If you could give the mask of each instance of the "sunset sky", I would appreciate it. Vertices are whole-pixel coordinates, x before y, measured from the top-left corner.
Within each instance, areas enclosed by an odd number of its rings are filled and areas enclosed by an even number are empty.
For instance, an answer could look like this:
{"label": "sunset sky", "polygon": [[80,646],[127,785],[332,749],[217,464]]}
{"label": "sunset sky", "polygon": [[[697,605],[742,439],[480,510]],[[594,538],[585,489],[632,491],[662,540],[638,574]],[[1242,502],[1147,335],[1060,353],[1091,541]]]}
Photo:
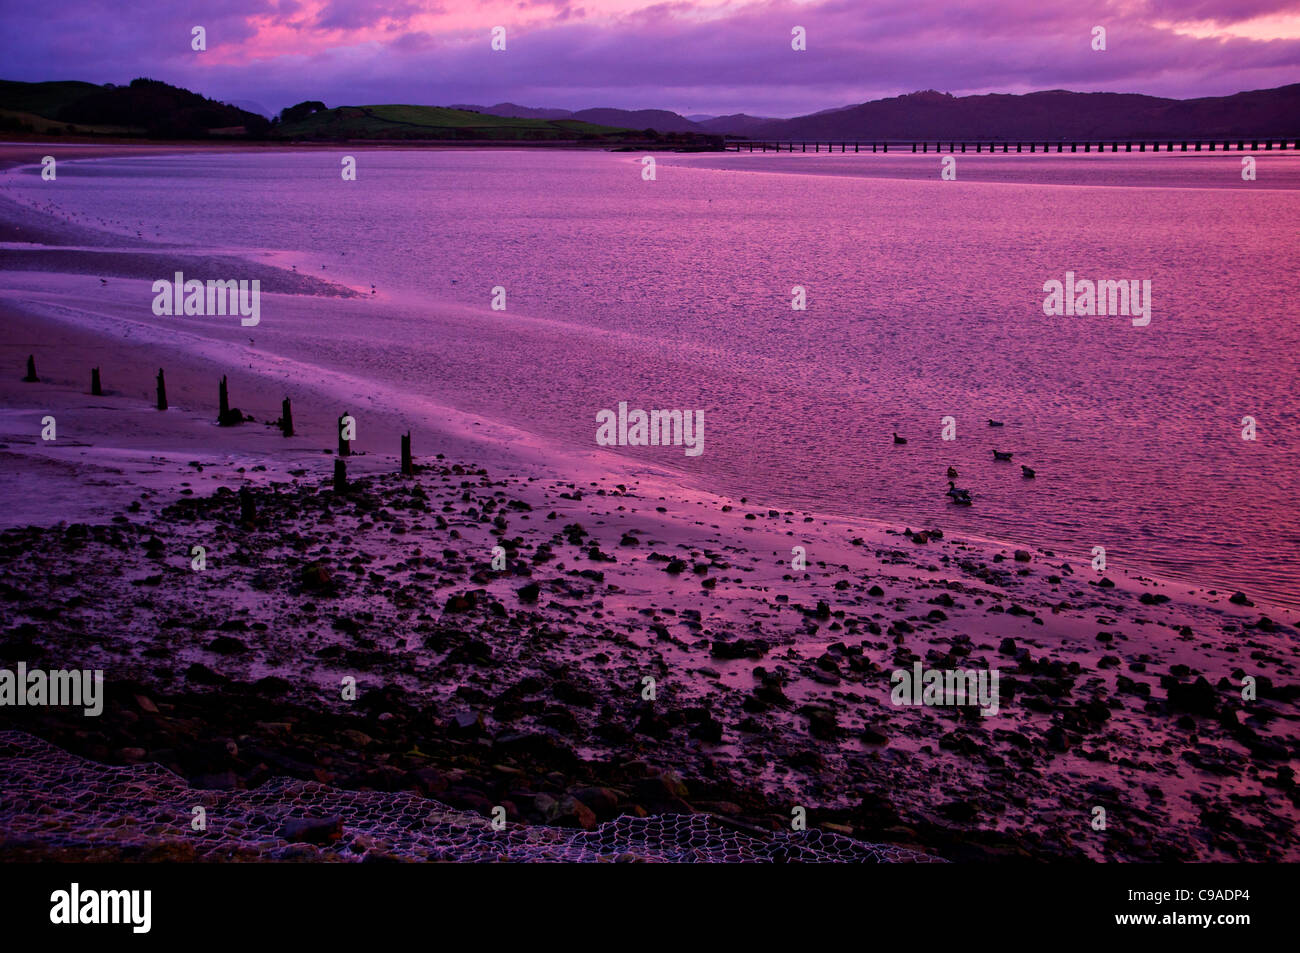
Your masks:
{"label": "sunset sky", "polygon": [[[1300,81],[1300,0],[997,0],[972,6],[940,0],[813,0],[801,3],[734,0],[658,4],[641,0],[441,0],[213,0],[199,4],[167,0],[69,0],[52,5],[4,1],[0,21],[5,39],[0,78],[34,81],[64,79],[122,83],[141,74],[194,89],[216,99],[253,101],[273,111],[303,99],[322,99],[329,105],[401,102],[429,104],[514,102],[529,106],[657,108],[693,113],[789,116],[929,88],[958,94],[1059,89],[1138,92],[1183,98],[1278,86]],[[490,32],[494,26],[506,27],[506,52],[490,50]],[[191,27],[207,29],[207,52],[190,50]],[[1091,31],[1095,25],[1107,28],[1107,51],[1091,50]],[[806,27],[808,51],[791,50],[791,28]]]}

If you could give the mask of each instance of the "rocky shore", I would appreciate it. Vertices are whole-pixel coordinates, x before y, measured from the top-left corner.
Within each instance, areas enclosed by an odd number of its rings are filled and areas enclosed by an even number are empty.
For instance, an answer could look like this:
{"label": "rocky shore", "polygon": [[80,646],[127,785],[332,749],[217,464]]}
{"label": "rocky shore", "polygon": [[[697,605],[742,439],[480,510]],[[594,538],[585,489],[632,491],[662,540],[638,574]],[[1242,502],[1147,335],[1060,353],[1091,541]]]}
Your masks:
{"label": "rocky shore", "polygon": [[[358,790],[417,792],[486,817],[499,804],[510,822],[590,828],[613,817],[706,812],[751,830],[789,830],[794,808],[806,810],[809,826],[960,860],[1296,860],[1295,630],[1224,594],[1196,601],[1154,580],[1111,580],[1051,553],[993,549],[909,528],[862,535],[812,516],[731,503],[653,499],[634,487],[495,477],[480,467],[431,459],[413,479],[390,473],[390,461],[373,457],[344,493],[303,470],[239,490],[148,492],[108,523],[15,528],[0,534],[0,664],[104,669],[108,703],[97,720],[60,708],[0,708],[0,728],[17,727],[104,764],[160,763],[201,788],[244,789],[284,776]],[[970,708],[892,706],[888,672],[919,659],[934,668],[999,668],[1001,713],[984,719]],[[792,571],[791,544],[808,547],[808,570]],[[1245,703],[1239,685],[1250,674],[1259,696]],[[1093,829],[1096,806],[1106,809],[1107,829]],[[192,564],[196,545],[207,553],[202,571]]]}

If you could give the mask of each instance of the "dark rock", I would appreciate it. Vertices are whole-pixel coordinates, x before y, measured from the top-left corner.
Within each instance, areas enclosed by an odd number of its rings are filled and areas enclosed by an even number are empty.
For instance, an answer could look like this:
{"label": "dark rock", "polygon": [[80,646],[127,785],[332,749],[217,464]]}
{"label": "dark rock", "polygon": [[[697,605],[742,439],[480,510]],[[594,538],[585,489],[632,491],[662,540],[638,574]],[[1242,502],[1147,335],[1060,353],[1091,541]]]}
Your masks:
{"label": "dark rock", "polygon": [[326,844],[339,839],[344,831],[341,817],[335,816],[326,818],[292,818],[286,819],[279,835],[288,841],[301,843]]}

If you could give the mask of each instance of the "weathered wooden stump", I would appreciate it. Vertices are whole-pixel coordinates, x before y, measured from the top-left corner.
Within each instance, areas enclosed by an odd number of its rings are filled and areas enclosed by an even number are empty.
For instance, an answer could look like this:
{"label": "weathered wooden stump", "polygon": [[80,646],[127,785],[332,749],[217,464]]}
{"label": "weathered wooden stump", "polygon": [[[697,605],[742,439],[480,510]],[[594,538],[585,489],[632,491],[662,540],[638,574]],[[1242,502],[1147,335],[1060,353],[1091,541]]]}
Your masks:
{"label": "weathered wooden stump", "polygon": [[284,437],[291,437],[294,435],[294,431],[291,404],[290,399],[286,397],[282,402],[282,415],[280,421],[280,426]]}
{"label": "weathered wooden stump", "polygon": [[253,496],[247,487],[241,487],[239,491],[240,507],[240,520],[241,524],[251,526],[256,523],[256,511]]}
{"label": "weathered wooden stump", "polygon": [[26,374],[22,381],[27,382],[40,382],[36,373],[34,359],[34,355],[29,355],[27,361]]}
{"label": "weathered wooden stump", "polygon": [[156,386],[157,394],[157,410],[164,411],[168,409],[164,371],[160,369],[157,376]]}
{"label": "weathered wooden stump", "polygon": [[92,368],[91,377],[91,392],[92,396],[102,396],[102,388],[101,384],[100,367]]}
{"label": "weathered wooden stump", "polygon": [[219,408],[218,425],[223,426],[233,426],[243,424],[244,416],[238,408],[232,408],[229,403],[227,378],[223,376],[219,385]]}
{"label": "weathered wooden stump", "polygon": [[347,488],[346,463],[341,459],[336,459],[334,468],[333,485],[334,492],[341,494],[346,492]]}

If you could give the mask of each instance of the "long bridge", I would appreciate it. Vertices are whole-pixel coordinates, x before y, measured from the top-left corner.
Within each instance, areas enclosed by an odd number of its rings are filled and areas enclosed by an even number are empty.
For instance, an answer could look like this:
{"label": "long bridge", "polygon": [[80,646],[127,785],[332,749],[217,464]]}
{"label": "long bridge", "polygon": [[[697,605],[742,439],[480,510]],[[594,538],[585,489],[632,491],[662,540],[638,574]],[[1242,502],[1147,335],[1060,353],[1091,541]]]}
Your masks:
{"label": "long bridge", "polygon": [[864,140],[846,139],[780,139],[726,140],[723,151],[800,152],[878,153],[903,152],[920,153],[1020,153],[1161,152],[1218,151],[1257,152],[1300,148],[1300,137],[1180,139],[1031,140],[915,139]]}

